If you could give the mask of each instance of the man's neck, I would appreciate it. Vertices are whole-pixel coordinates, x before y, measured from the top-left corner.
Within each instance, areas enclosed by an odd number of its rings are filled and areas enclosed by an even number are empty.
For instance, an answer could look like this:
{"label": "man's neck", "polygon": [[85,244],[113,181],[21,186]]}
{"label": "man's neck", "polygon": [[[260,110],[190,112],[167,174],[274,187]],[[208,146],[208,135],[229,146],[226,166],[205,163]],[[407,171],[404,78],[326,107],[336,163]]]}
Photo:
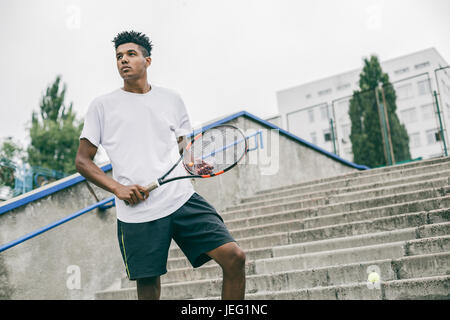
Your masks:
{"label": "man's neck", "polygon": [[139,93],[141,94],[149,92],[151,90],[151,86],[148,82],[146,78],[145,79],[131,80],[125,80],[124,83],[123,90],[134,93]]}

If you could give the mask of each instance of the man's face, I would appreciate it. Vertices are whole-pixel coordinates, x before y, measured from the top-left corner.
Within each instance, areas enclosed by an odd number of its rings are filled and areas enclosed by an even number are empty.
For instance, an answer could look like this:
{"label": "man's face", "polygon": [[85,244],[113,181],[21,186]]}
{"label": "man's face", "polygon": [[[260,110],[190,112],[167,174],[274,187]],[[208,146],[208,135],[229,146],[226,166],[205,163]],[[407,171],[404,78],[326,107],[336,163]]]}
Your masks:
{"label": "man's face", "polygon": [[138,44],[132,43],[126,43],[119,46],[116,50],[116,57],[117,67],[121,77],[125,80],[136,79],[140,78],[144,76],[148,67],[151,63],[151,57],[144,57],[140,48]]}

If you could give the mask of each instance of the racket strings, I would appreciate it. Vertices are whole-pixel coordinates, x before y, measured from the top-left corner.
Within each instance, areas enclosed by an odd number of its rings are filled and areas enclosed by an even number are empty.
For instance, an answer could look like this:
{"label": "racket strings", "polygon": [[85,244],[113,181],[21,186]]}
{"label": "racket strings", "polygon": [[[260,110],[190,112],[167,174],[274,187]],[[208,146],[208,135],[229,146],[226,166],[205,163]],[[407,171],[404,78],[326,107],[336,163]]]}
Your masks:
{"label": "racket strings", "polygon": [[206,175],[220,172],[225,170],[239,161],[245,153],[247,145],[245,137],[239,129],[226,126],[209,129],[195,140],[185,154],[184,163],[187,170],[194,175]]}

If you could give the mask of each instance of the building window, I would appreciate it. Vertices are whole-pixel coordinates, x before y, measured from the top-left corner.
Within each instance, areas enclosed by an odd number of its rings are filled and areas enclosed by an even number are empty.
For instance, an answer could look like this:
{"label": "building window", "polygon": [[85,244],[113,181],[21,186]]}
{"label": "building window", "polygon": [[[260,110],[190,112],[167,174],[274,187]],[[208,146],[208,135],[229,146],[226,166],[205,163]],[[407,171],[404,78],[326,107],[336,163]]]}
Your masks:
{"label": "building window", "polygon": [[426,136],[427,144],[430,145],[435,144],[439,139],[439,133],[434,129],[426,131]]}
{"label": "building window", "polygon": [[416,148],[421,147],[420,134],[420,132],[416,132],[409,135],[410,141],[410,147],[412,148]]}
{"label": "building window", "polygon": [[428,62],[419,63],[421,64],[416,64],[415,67],[416,70],[421,69],[430,65],[431,64],[427,61]]}
{"label": "building window", "polygon": [[405,84],[398,87],[395,90],[397,94],[398,99],[401,100],[405,99],[410,98],[413,96],[412,85],[410,82],[409,84]]}
{"label": "building window", "polygon": [[417,119],[416,108],[414,107],[412,108],[411,108],[400,111],[401,119],[402,119],[404,123],[411,123],[417,121]]}
{"label": "building window", "polygon": [[349,83],[345,83],[347,84],[339,85],[337,88],[337,90],[344,90],[350,87],[350,84]]}
{"label": "building window", "polygon": [[313,144],[317,144],[317,136],[316,132],[312,132],[311,134],[310,132],[311,141]]}
{"label": "building window", "polygon": [[331,133],[330,129],[327,129],[323,130],[324,141],[327,142],[331,141],[332,139]]}
{"label": "building window", "polygon": [[421,107],[422,115],[422,119],[424,120],[428,120],[433,118],[433,114],[434,112],[433,108],[433,104],[429,104],[425,105],[422,105]]}
{"label": "building window", "polygon": [[349,139],[351,132],[351,126],[350,124],[346,124],[341,126],[342,134],[342,138],[341,140],[343,144],[345,144],[350,141],[350,137]]}
{"label": "building window", "polygon": [[314,109],[312,109],[308,110],[308,112],[309,122],[312,123],[314,122]]}
{"label": "building window", "polygon": [[407,67],[405,68],[399,69],[394,71],[394,74],[397,75],[403,74],[409,72],[409,68]]}
{"label": "building window", "polygon": [[428,94],[431,92],[430,83],[428,79],[426,79],[424,80],[418,81],[418,89],[419,95],[423,95]]}
{"label": "building window", "polygon": [[328,107],[329,106],[325,105],[320,107],[321,119],[324,120],[329,120]]}
{"label": "building window", "polygon": [[446,94],[450,96],[450,85],[449,87],[443,79],[441,79],[441,83],[443,88],[443,90]]}
{"label": "building window", "polygon": [[329,89],[322,90],[318,92],[318,95],[321,96],[329,94],[333,91],[332,90],[331,88],[327,88]]}
{"label": "building window", "polygon": [[350,100],[348,99],[344,100],[342,100],[336,103],[337,105],[338,112],[342,112],[342,110],[345,110],[349,108],[349,104]]}

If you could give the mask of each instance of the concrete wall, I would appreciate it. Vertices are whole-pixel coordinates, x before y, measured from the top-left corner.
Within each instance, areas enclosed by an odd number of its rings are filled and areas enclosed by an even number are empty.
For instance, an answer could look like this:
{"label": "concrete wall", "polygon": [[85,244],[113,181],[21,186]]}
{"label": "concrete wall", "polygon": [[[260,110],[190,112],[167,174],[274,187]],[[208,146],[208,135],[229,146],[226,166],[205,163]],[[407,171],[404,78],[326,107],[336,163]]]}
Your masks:
{"label": "concrete wall", "polygon": [[[0,253],[0,271],[6,271],[6,276],[0,278],[0,299],[90,299],[94,297],[94,292],[102,288],[108,287],[113,282],[123,276],[123,265],[115,233],[116,228],[115,207],[103,212],[97,209],[68,222],[36,237]],[[4,244],[46,225],[69,215],[96,202],[95,198],[90,193],[84,181],[73,186],[6,213],[0,216],[0,243]],[[100,200],[112,195],[91,184]],[[76,276],[79,271],[80,289],[77,289]]]}
{"label": "concrete wall", "polygon": [[[93,299],[96,292],[118,284],[126,276],[117,241],[116,230],[116,213],[114,207],[102,213],[97,209],[14,247],[0,253],[0,299]],[[193,181],[195,189],[219,210],[237,202],[239,197],[251,195],[258,190],[327,177],[356,170],[282,135],[270,131],[260,122],[242,116],[230,121],[248,133],[262,128],[265,137],[264,148],[250,152],[247,159],[236,168],[216,178]],[[89,191],[84,181],[70,187],[0,215],[0,244],[4,244],[48,224],[71,214],[96,202],[95,198]],[[97,196],[101,200],[113,195],[109,193],[91,184]],[[75,175],[30,192],[35,193],[79,176]],[[79,289],[76,280],[79,274]]]}

